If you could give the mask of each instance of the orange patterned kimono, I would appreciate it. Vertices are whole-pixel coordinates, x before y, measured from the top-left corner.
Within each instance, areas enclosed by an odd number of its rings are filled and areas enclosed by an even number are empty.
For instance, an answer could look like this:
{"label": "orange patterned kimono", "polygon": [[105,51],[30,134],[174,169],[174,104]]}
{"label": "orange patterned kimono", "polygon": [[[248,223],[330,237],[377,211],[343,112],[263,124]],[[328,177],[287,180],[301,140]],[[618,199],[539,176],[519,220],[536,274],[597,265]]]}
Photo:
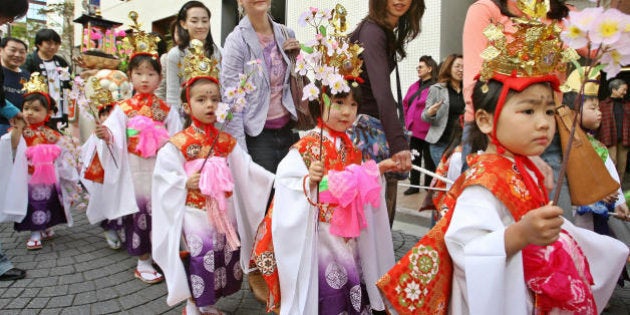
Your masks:
{"label": "orange patterned kimono", "polygon": [[497,154],[484,154],[469,156],[468,163],[472,167],[461,175],[445,196],[442,206],[446,207],[448,211],[444,217],[386,274],[379,281],[377,285],[396,311],[401,314],[447,314],[450,300],[453,277],[453,264],[445,243],[445,235],[451,221],[457,200],[465,188],[475,185],[480,185],[487,189],[508,208],[515,221],[519,221],[525,213],[540,206],[527,190],[522,178],[514,166],[514,162]]}
{"label": "orange patterned kimono", "polygon": [[[181,132],[173,136],[170,140],[180,151],[187,161],[191,161],[208,156],[213,140],[216,136],[217,129],[213,129],[214,134],[206,135],[204,131],[192,125]],[[227,133],[222,132],[219,137],[214,148],[213,156],[227,157],[236,145],[236,140]],[[186,206],[201,209],[206,209],[206,197],[198,190],[187,190]]]}
{"label": "orange patterned kimono", "polygon": [[[341,171],[347,166],[351,164],[360,164],[362,159],[360,151],[353,147],[348,149],[342,142],[340,150],[336,150],[336,144],[325,136],[322,145],[322,152],[320,152],[320,136],[319,131],[312,131],[293,145],[293,148],[298,150],[307,168],[309,168],[312,162],[320,160],[324,163],[325,174],[331,170]],[[252,259],[255,264],[258,268],[266,282],[269,289],[269,295],[267,301],[267,311],[271,311],[280,307],[280,286],[278,273],[274,256],[274,249],[272,241],[271,228],[271,222],[273,206],[273,201],[268,212],[259,229]],[[333,205],[323,205],[320,207],[319,222],[330,222],[335,209]]]}

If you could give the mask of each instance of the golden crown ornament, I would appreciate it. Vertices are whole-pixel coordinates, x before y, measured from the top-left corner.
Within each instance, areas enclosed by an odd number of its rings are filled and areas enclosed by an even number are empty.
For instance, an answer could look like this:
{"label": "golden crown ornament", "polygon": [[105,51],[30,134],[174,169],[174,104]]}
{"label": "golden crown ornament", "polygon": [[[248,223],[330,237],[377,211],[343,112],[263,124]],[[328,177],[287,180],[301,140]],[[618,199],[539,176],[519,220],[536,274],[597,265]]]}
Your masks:
{"label": "golden crown ornament", "polygon": [[136,55],[141,54],[150,55],[157,59],[158,53],[157,45],[161,40],[158,36],[148,33],[141,29],[141,25],[138,21],[138,14],[136,11],[132,11],[127,15],[133,22],[130,26],[133,33],[123,39],[123,44],[130,48],[133,52],[131,58]]}
{"label": "golden crown ornament", "polygon": [[190,41],[189,49],[184,58],[183,65],[183,73],[181,74],[186,82],[195,77],[211,77],[217,80],[219,75],[218,62],[216,59],[206,57],[204,49],[204,44],[200,40],[194,39]]}
{"label": "golden crown ornament", "polygon": [[96,106],[99,110],[111,104],[115,103],[115,101],[110,90],[104,88],[101,84],[99,79],[93,76],[94,77],[90,77],[89,82],[91,90],[91,94],[89,97],[89,101],[91,104]]}
{"label": "golden crown ornament", "polygon": [[48,95],[49,87],[48,89],[48,84],[45,78],[38,72],[33,72],[27,82],[23,84],[23,90],[24,94],[39,93]]}
{"label": "golden crown ornament", "polygon": [[536,0],[519,0],[517,4],[524,14],[524,17],[512,18],[515,31],[507,35],[501,24],[490,24],[483,32],[488,39],[489,45],[481,54],[483,62],[480,74],[482,82],[492,78],[495,73],[520,77],[531,77],[544,75],[555,72],[565,71],[567,63],[580,58],[573,48],[564,47],[560,37],[561,27],[554,21],[548,24],[544,23],[541,19],[547,15],[549,7],[548,1]]}

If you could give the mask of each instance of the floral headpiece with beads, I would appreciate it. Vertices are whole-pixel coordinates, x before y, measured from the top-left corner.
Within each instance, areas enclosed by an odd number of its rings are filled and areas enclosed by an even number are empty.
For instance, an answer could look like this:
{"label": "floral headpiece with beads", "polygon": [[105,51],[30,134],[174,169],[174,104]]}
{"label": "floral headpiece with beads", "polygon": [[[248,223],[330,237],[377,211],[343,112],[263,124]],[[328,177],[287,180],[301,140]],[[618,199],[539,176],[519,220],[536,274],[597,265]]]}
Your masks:
{"label": "floral headpiece with beads", "polygon": [[[296,60],[296,72],[303,76],[312,71],[315,81],[304,87],[303,99],[315,100],[320,97],[320,89],[328,89],[332,95],[350,92],[350,85],[356,86],[364,81],[360,78],[362,61],[359,56],[364,50],[359,44],[350,42],[348,37],[345,33],[347,29],[346,17],[348,12],[341,4],[337,4],[333,10],[313,8],[303,13],[299,19],[299,25],[312,27],[316,30],[315,39],[308,45],[302,45],[301,51]],[[328,30],[332,26],[332,33]],[[325,104],[327,97],[323,97]]]}

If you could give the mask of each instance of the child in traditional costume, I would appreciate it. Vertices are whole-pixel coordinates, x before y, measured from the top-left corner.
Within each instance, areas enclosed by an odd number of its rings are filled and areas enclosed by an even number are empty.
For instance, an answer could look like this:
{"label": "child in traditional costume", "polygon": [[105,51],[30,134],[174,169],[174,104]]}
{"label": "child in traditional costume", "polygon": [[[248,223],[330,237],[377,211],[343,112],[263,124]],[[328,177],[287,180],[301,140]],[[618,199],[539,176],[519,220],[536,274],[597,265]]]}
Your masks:
{"label": "child in traditional costume", "polygon": [[[104,182],[104,171],[97,152],[97,147],[102,140],[93,133],[82,146],[82,158],[85,162],[84,167],[81,171],[81,181],[88,191],[97,196],[101,193],[102,186]],[[88,84],[85,88],[86,94],[90,94],[89,99],[90,104],[87,106],[91,106],[98,116],[93,119],[98,119],[97,124],[103,124],[109,116],[115,105],[115,102],[110,91],[102,87],[99,79],[95,77],[88,78]],[[112,220],[105,219],[100,222],[100,226],[104,229],[104,233],[106,241],[109,247],[113,249],[119,249],[122,243],[119,234],[123,228],[122,217]],[[97,204],[93,204],[93,206],[89,208],[88,217],[93,217],[95,211],[99,211]],[[110,154],[111,146],[102,154]]]}
{"label": "child in traditional costume", "polygon": [[[136,94],[131,98],[116,105],[104,123],[96,126],[95,135],[102,140],[97,143],[95,152],[99,159],[88,159],[93,163],[100,163],[102,171],[97,182],[102,181],[98,189],[91,191],[91,199],[86,214],[91,225],[105,220],[116,220],[122,217],[123,225],[123,238],[129,255],[138,256],[138,263],[134,273],[135,277],[146,283],[152,284],[162,281],[164,277],[152,266],[151,251],[151,182],[157,151],[168,139],[182,128],[179,114],[154,94],[161,80],[161,66],[157,60],[156,45],[157,38],[140,30],[136,22],[132,27],[135,33],[128,37],[134,49],[129,61],[129,76]],[[88,168],[95,167],[89,164]]]}
{"label": "child in traditional costume", "polygon": [[[562,217],[563,210],[548,201],[541,173],[527,156],[537,156],[549,145],[555,130],[555,104],[553,96],[559,85],[558,77],[548,74],[565,63],[561,58],[562,46],[553,24],[548,26],[532,18],[515,20],[514,41],[507,41],[499,28],[490,28],[484,33],[490,35],[493,54],[486,54],[480,78],[473,92],[476,124],[469,140],[479,137],[488,141],[485,152],[468,158],[469,169],[454,183],[443,204],[448,208],[447,214],[402,260],[379,281],[379,285],[394,308],[402,314],[597,314],[602,311],[612,293],[619,273],[627,258],[628,247],[616,240],[576,227]],[[537,7],[532,13],[548,11]]]}
{"label": "child in traditional costume", "polygon": [[372,310],[384,311],[384,304],[374,282],[394,264],[393,246],[384,196],[383,172],[394,170],[397,164],[391,159],[383,160],[378,164],[373,161],[362,162],[362,152],[355,147],[347,132],[355,120],[361,99],[359,75],[362,61],[357,57],[361,50],[357,44],[339,43],[339,47],[350,47],[341,56],[333,55],[330,59],[346,66],[336,69],[341,81],[321,88],[325,93],[322,98],[331,100],[323,109],[316,103],[311,104],[311,115],[318,120],[318,126],[295,143],[277,168],[274,200],[260,230],[255,252],[255,261],[269,287],[268,310],[279,309],[280,314],[365,314]]}
{"label": "child in traditional costume", "polygon": [[[571,74],[564,85],[570,90],[564,93],[563,103],[575,111],[576,99],[581,98],[582,104],[581,110],[577,115],[580,128],[585,132],[588,139],[607,169],[609,174],[618,184],[620,180],[614,163],[610,157],[607,147],[604,145],[593,136],[601,124],[602,117],[599,108],[599,101],[598,96],[599,86],[596,75],[591,76],[585,85],[582,94],[580,94],[581,81],[579,74],[580,70],[576,69]],[[628,209],[624,195],[620,187],[617,191],[606,198],[593,204],[576,207],[575,225],[600,233],[598,234],[611,235],[609,227],[609,213],[614,213],[621,219],[625,218],[628,213]]]}
{"label": "child in traditional costume", "polygon": [[65,187],[76,187],[79,177],[76,168],[64,161],[71,153],[66,149],[70,140],[46,124],[56,109],[55,102],[48,94],[48,85],[40,74],[35,72],[24,86],[23,119],[16,119],[12,131],[0,138],[0,162],[4,168],[0,175],[0,221],[15,221],[15,231],[31,231],[31,235],[26,245],[28,250],[41,249],[43,240],[50,239],[54,234],[51,227],[66,222],[70,227],[73,222],[69,209],[72,203]]}
{"label": "child in traditional costume", "polygon": [[[226,133],[216,129],[214,125],[220,113],[219,104],[221,97],[216,70],[216,61],[206,58],[199,41],[193,40],[184,64],[186,81],[181,96],[183,108],[193,122],[190,126],[174,136],[159,152],[153,177],[152,201],[153,205],[153,225],[161,230],[153,235],[153,257],[165,274],[168,291],[167,303],[172,306],[188,298],[185,314],[223,314],[214,307],[219,298],[238,292],[241,287],[243,271],[247,272],[256,229],[264,216],[266,201],[269,197],[274,179],[274,175],[253,162],[251,158],[237,143],[236,139]],[[187,250],[180,255],[180,245]]]}

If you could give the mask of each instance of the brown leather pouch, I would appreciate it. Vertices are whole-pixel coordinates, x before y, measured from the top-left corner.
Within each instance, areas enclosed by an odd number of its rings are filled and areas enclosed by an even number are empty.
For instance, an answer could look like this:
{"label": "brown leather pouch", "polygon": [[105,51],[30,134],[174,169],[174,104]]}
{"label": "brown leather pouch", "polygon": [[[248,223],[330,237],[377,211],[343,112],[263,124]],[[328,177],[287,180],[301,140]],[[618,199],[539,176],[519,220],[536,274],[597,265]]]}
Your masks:
{"label": "brown leather pouch", "polygon": [[[617,191],[620,184],[611,177],[601,159],[592,146],[583,130],[578,126],[575,132],[573,143],[571,148],[566,172],[571,199],[573,205],[588,205],[601,200]],[[565,106],[557,107],[555,116],[558,130],[560,134],[563,156],[566,156],[566,145],[569,140],[571,128],[575,117],[575,112]]]}

